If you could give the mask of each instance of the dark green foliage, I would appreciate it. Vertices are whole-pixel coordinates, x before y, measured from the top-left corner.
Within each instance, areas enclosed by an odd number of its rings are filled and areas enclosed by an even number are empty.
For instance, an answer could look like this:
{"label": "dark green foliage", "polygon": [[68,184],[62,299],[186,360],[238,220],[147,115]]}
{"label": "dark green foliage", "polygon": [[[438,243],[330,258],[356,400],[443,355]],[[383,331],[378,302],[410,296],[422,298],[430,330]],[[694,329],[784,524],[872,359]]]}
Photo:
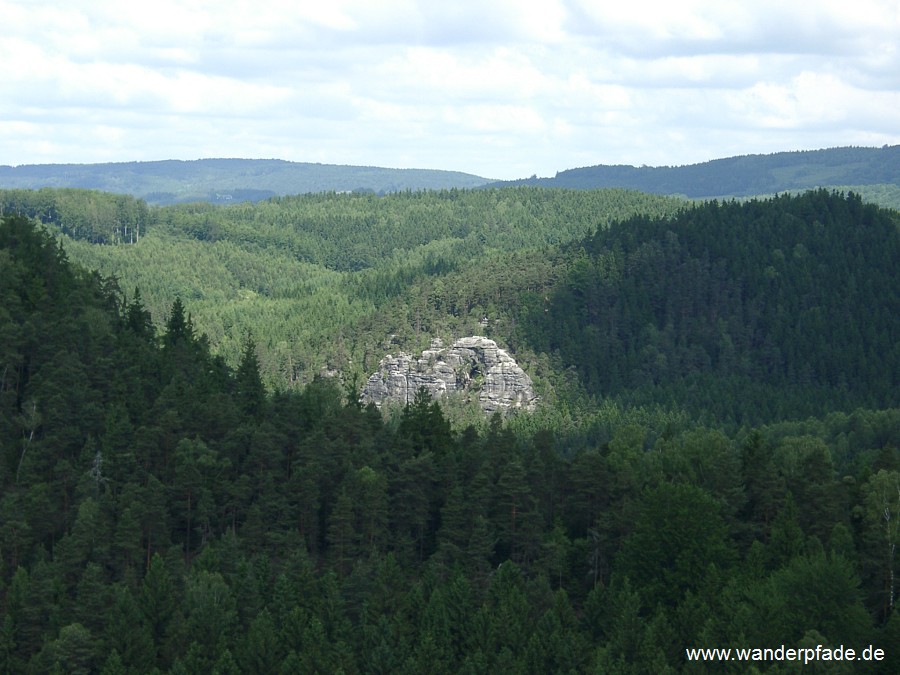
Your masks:
{"label": "dark green foliage", "polygon": [[768,202],[712,203],[686,210],[673,219],[636,218],[598,232],[583,243],[569,271],[541,307],[529,310],[524,333],[538,350],[558,352],[564,364],[576,367],[589,391],[597,396],[617,396],[634,403],[677,401],[694,413],[720,422],[757,423],[856,407],[897,406],[900,376],[900,292],[896,279],[896,262],[900,257],[900,232],[896,214],[863,204],[859,198],[818,191],[797,197],[785,196]]}
{"label": "dark green foliage", "polygon": [[787,564],[750,589],[748,595],[749,616],[742,617],[742,632],[752,644],[774,644],[779,641],[798,641],[812,625],[831,645],[860,643],[872,634],[871,621],[862,604],[857,579],[851,563],[840,556],[828,556],[820,552],[792,558]]}
{"label": "dark green foliage", "polygon": [[649,607],[661,602],[665,606],[677,605],[685,593],[696,592],[705,584],[709,567],[726,568],[731,565],[733,554],[726,526],[715,500],[702,489],[693,485],[663,484],[643,494],[632,534],[626,539],[616,561],[616,572],[629,578],[640,591],[644,604]]}
{"label": "dark green foliage", "polygon": [[61,628],[57,638],[47,643],[41,651],[31,661],[32,668],[41,672],[57,672],[70,673],[74,675],[88,675],[93,672],[96,655],[96,648],[93,637],[88,629],[78,623],[72,623]]}
{"label": "dark green foliage", "polygon": [[[361,405],[332,377],[269,395],[261,385],[258,349],[248,338],[236,370],[217,358],[190,318],[190,301],[173,300],[158,335],[138,293],[127,303],[109,282],[72,266],[49,236],[22,218],[7,218],[0,225],[0,336],[0,454],[0,668],[3,672],[206,673],[269,672],[699,672],[684,659],[686,646],[741,647],[836,643],[857,648],[898,644],[894,550],[900,529],[900,411],[863,409],[759,426],[700,425],[661,407],[630,407],[607,401],[579,413],[579,430],[563,410],[488,422],[459,431],[440,406],[422,394],[391,419]],[[784,672],[780,664],[760,664],[760,672]],[[839,198],[833,208],[858,208]],[[583,271],[594,265],[586,248]],[[635,289],[631,307],[644,303]]]}
{"label": "dark green foliage", "polygon": [[248,333],[239,365],[235,374],[235,397],[241,410],[247,415],[257,420],[261,419],[264,412],[265,396],[265,389],[261,380],[259,370],[259,362],[256,351],[256,344]]}

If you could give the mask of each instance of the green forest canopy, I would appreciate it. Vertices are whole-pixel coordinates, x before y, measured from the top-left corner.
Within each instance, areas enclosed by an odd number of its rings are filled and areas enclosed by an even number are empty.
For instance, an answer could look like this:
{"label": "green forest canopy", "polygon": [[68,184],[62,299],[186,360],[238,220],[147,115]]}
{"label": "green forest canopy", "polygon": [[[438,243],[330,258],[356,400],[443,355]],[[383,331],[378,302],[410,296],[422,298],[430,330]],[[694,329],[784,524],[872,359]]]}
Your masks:
{"label": "green forest canopy", "polygon": [[[56,240],[25,218],[4,216],[0,225],[0,667],[3,672],[131,673],[306,672],[697,672],[685,648],[824,645],[877,646],[889,656],[883,663],[849,664],[848,671],[896,673],[900,642],[895,583],[900,483],[900,409],[859,410],[727,431],[645,408],[640,419],[609,403],[603,409],[610,436],[578,447],[551,425],[524,426],[495,417],[485,429],[451,427],[440,407],[422,395],[391,420],[343,395],[334,379],[317,379],[293,390],[265,393],[252,340],[246,338],[236,367],[213,355],[180,300],[174,300],[159,331],[139,297],[124,300],[114,283],[70,263]],[[837,212],[862,208],[851,198],[812,195],[777,207],[827,203]],[[598,234],[583,255],[601,261],[606,240]],[[759,662],[758,672],[784,673],[783,663]],[[746,672],[745,664],[717,664],[725,672]]]}
{"label": "green forest canopy", "polygon": [[824,410],[849,410],[856,406],[879,407],[900,405],[900,286],[897,282],[897,262],[900,258],[900,220],[897,213],[864,204],[857,195],[842,196],[822,190],[797,196],[785,195],[771,200],[702,204],[669,218],[635,217],[601,230],[567,249],[570,266],[551,292],[521,301],[526,310],[517,330],[535,351],[559,354],[563,367],[575,367],[588,390],[598,396],[621,396],[634,403],[674,401],[718,421],[756,422],[816,414]]}
{"label": "green forest canopy", "polygon": [[575,191],[520,187],[478,191],[407,192],[382,197],[358,194],[305,195],[223,207],[200,203],[152,209],[134,198],[82,190],[16,190],[0,193],[2,210],[34,217],[61,236],[69,255],[117,279],[130,298],[136,289],[159,327],[167,320],[172,298],[181,297],[197,329],[232,368],[238,363],[248,334],[257,345],[262,375],[269,388],[295,387],[322,372],[337,373],[358,387],[388,350],[421,350],[433,336],[452,338],[484,332],[512,349],[535,379],[545,401],[567,400],[570,409],[591,415],[590,396],[643,406],[661,406],[718,422],[755,423],[864,406],[896,405],[898,304],[894,267],[898,249],[896,214],[829,191],[690,207],[685,201],[620,190]]}
{"label": "green forest canopy", "polygon": [[[116,239],[116,221],[95,220],[90,227],[74,227],[86,212],[113,212],[121,197],[85,191],[8,191],[2,194],[5,211],[39,218],[64,236],[67,253],[80,263],[115,277],[130,296],[136,287],[158,323],[164,319],[174,296],[184,299],[199,331],[207,334],[215,351],[235,365],[246,333],[252,331],[259,347],[265,381],[271,386],[287,386],[326,370],[366,376],[385,352],[384,341],[395,334],[407,350],[428,345],[430,334],[463,335],[483,330],[479,322],[486,315],[497,320],[499,294],[516,292],[520,286],[543,287],[553,274],[554,246],[581,238],[599,227],[636,213],[671,214],[683,206],[683,201],[618,190],[587,192],[517,189],[480,191],[410,192],[390,195],[326,194],[279,198],[260,203],[219,207],[202,203],[150,209],[139,225],[140,240],[129,246],[96,246]],[[73,197],[82,198],[82,209],[71,206]],[[47,212],[63,214],[56,219],[45,216]]]}

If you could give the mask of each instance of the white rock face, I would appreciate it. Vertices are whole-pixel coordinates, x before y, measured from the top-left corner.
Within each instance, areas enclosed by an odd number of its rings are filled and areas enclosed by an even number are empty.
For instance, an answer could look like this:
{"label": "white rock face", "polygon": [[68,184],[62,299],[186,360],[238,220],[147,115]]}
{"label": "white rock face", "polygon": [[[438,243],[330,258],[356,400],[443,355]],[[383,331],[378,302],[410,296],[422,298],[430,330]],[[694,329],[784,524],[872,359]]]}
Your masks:
{"label": "white rock face", "polygon": [[450,348],[444,348],[440,340],[434,340],[430,349],[424,351],[418,359],[404,353],[382,359],[378,371],[369,377],[362,393],[363,403],[373,402],[379,407],[386,402],[411,403],[420,387],[424,387],[434,399],[453,392],[469,392],[477,395],[482,409],[489,414],[497,411],[506,412],[513,409],[534,410],[537,400],[530,378],[507,352],[497,346],[496,342],[485,337],[473,336],[457,340]]}

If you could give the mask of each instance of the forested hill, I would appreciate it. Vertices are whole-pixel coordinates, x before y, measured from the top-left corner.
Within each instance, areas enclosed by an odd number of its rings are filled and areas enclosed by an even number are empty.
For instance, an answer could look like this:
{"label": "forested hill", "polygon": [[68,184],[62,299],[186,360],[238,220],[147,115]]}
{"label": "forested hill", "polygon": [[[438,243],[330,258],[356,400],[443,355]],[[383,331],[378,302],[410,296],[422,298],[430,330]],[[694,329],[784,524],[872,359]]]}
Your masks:
{"label": "forested hill", "polygon": [[[130,296],[137,286],[157,321],[163,321],[174,297],[183,298],[199,330],[209,336],[213,351],[235,366],[240,356],[243,337],[249,330],[257,337],[265,383],[275,388],[290,386],[325,371],[366,379],[389,350],[422,351],[434,336],[505,335],[497,301],[524,288],[543,288],[552,276],[555,245],[580,239],[600,226],[638,213],[673,214],[685,204],[682,200],[619,190],[577,191],[513,188],[509,189],[402,192],[388,195],[326,193],[275,198],[254,204],[213,205],[200,203],[149,208],[133,198],[84,190],[0,190],[0,211],[34,217],[59,236],[70,257],[84,266],[115,276]],[[480,323],[486,315],[492,322],[488,327]]]}
{"label": "forested hill", "polygon": [[575,397],[574,386],[601,400],[636,406],[661,406],[723,424],[764,423],[836,410],[895,405],[900,378],[897,213],[864,203],[859,197],[823,191],[771,199],[707,204],[689,208],[683,200],[621,190],[580,191],[519,187],[488,190],[402,192],[382,197],[369,194],[321,194],[276,198],[255,204],[148,206],[130,197],[80,190],[0,191],[0,210],[36,218],[60,236],[70,257],[117,279],[130,296],[139,287],[145,305],[162,325],[174,297],[182,297],[199,331],[209,336],[211,351],[236,366],[248,331],[256,337],[264,383],[272,389],[297,386],[321,373],[340,374],[348,383],[365,381],[388,352],[420,353],[435,336],[450,341],[466,335],[486,335],[511,351],[531,376],[545,401]]}
{"label": "forested hill", "polygon": [[[585,447],[575,447],[542,417],[523,427],[496,417],[484,428],[452,428],[440,406],[421,395],[390,422],[327,377],[290,391],[265,394],[251,338],[234,369],[212,355],[180,300],[173,301],[160,332],[138,296],[125,302],[113,282],[71,264],[57,242],[40,226],[19,215],[0,218],[0,672],[89,674],[336,673],[786,673],[781,662],[728,663],[725,670],[691,661],[686,649],[749,649],[775,646],[880,650],[881,659],[826,672],[897,674],[900,639],[894,550],[900,542],[900,410],[860,410],[727,433],[648,409],[632,417],[603,403],[611,435]],[[758,220],[761,244],[747,249],[746,266],[756,266],[775,229],[797,244],[765,262],[772,302],[801,315],[827,292],[843,298],[825,308],[855,301],[879,308],[868,296],[883,289],[861,267],[882,264],[859,247],[876,243],[897,256],[881,215],[852,199],[832,201],[820,195],[804,201],[752,206],[751,212],[713,206],[674,221],[632,221],[633,242],[621,226],[585,242],[585,254],[601,278],[649,277],[646,259],[659,278],[672,273],[674,294],[697,273],[699,289],[711,274],[735,301],[743,293],[720,264],[714,215],[735,226]],[[828,213],[832,213],[858,266],[832,270],[858,291],[844,294],[836,281],[809,299],[803,275],[822,280],[817,266],[834,265]],[[635,291],[622,294],[645,320],[663,299]],[[864,358],[889,369],[893,357],[872,351],[863,332]],[[611,264],[605,246],[620,241],[623,268]],[[768,316],[755,311],[749,287],[742,317]],[[692,241],[691,228],[709,251],[708,264]],[[805,237],[808,228],[822,233],[822,248]],[[875,327],[895,326],[888,317],[874,318]],[[598,325],[590,313],[574,327]],[[691,311],[681,300],[671,310]]]}
{"label": "forested hill", "polygon": [[596,233],[571,249],[571,265],[550,294],[522,304],[532,307],[522,331],[537,349],[561,355],[562,365],[576,368],[589,390],[597,396],[620,396],[632,402],[674,401],[712,419],[751,422],[810,415],[836,409],[900,405],[900,288],[897,265],[900,258],[900,219],[895,212],[864,204],[857,195],[842,196],[822,190],[764,201],[708,203],[686,210],[674,218],[633,218]]}
{"label": "forested hill", "polygon": [[173,160],[92,164],[61,164],[0,166],[0,189],[79,188],[131,195],[157,205],[202,201],[217,203],[259,201],[273,196],[325,192],[371,192],[382,194],[399,191],[528,185],[573,189],[622,188],[663,195],[678,195],[694,198],[757,196],[822,187],[852,189],[868,200],[893,208],[900,208],[900,145],[879,148],[849,147],[724,158],[691,165],[668,167],[601,165],[559,171],[556,176],[500,182],[457,171],[387,168],[293,162],[271,159],[206,159],[190,161]]}
{"label": "forested hill", "polygon": [[61,164],[0,166],[0,188],[36,189],[44,187],[81,188],[133,195],[151,204],[169,204],[178,202],[205,201],[224,203],[235,201],[256,201],[279,195],[325,192],[359,191],[380,193],[427,189],[471,188],[488,183],[488,179],[456,171],[405,169],[292,162],[280,160],[222,159],[203,159],[192,161],[169,160],[157,161],[89,164]]}
{"label": "forested hill", "polygon": [[619,165],[600,165],[561,171],[552,178],[534,178],[510,183],[581,189],[620,187],[658,194],[680,194],[691,198],[734,197],[774,194],[780,192],[834,186],[893,186],[900,192],[900,146],[886,146],[881,148],[852,147],[731,157],[685,166],[639,167]]}

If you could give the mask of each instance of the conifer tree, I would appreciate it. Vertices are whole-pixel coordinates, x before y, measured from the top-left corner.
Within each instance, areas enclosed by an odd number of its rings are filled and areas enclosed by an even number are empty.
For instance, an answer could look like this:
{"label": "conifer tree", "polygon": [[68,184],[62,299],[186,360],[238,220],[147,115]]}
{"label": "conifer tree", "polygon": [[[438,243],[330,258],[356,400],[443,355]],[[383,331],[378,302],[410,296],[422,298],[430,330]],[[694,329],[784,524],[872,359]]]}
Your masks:
{"label": "conifer tree", "polygon": [[259,421],[263,413],[266,397],[265,389],[260,376],[257,348],[252,336],[248,333],[245,340],[239,365],[235,374],[235,394],[239,408],[248,416]]}

